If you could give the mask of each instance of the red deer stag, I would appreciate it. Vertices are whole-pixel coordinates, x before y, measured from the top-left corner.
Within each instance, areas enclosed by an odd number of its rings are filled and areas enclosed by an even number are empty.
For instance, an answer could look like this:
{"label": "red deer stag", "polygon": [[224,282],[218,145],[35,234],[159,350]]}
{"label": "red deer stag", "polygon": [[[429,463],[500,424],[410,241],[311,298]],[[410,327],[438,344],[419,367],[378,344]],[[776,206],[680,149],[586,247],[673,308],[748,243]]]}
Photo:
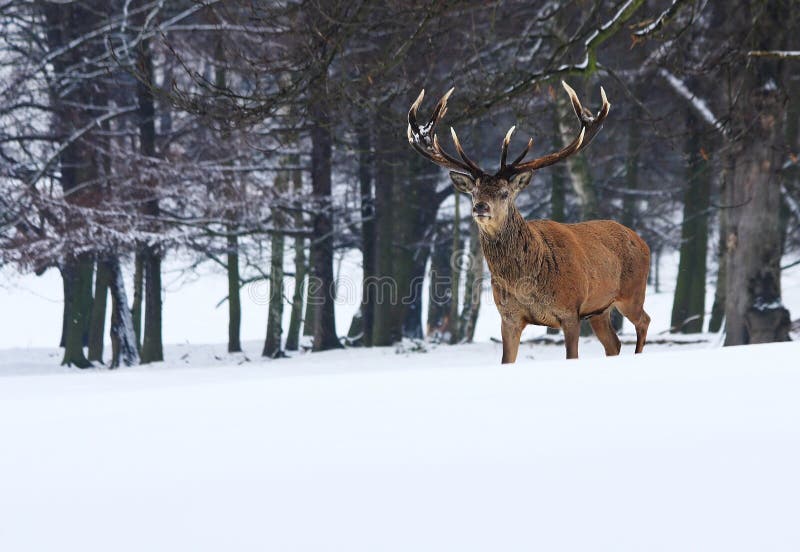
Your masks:
{"label": "red deer stag", "polygon": [[564,224],[546,220],[525,221],[514,202],[515,198],[530,182],[534,171],[557,163],[585,148],[599,131],[610,109],[604,90],[600,88],[603,104],[596,116],[583,107],[573,89],[563,82],[581,126],[578,136],[563,149],[536,159],[524,161],[533,143],[531,139],[522,153],[511,164],[507,163],[508,146],[515,127],[511,127],[502,143],[500,169],[493,175],[488,174],[466,155],[453,128],[450,132],[460,160],[441,149],[435,128],[447,111],[447,102],[454,89],[446,93],[437,104],[429,121],[421,127],[417,122],[417,111],[424,97],[424,89],[408,112],[408,141],[417,152],[437,164],[451,170],[450,176],[457,191],[472,195],[472,214],[479,228],[480,242],[491,273],[493,295],[502,320],[503,363],[515,363],[523,329],[528,323],[560,328],[564,331],[567,359],[577,358],[581,319],[589,319],[592,328],[608,355],[619,355],[621,344],[610,322],[611,308],[615,307],[634,324],[637,333],[636,354],[643,350],[650,318],[643,309],[650,254],[648,246],[634,231],[614,221],[597,220],[573,224]]}

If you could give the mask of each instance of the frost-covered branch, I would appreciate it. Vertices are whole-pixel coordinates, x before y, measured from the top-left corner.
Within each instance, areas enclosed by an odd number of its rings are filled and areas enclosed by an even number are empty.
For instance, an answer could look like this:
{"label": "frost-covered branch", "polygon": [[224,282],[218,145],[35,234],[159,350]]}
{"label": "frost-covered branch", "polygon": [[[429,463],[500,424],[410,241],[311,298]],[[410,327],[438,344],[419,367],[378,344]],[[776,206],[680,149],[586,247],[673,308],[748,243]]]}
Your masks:
{"label": "frost-covered branch", "polygon": [[773,58],[782,59],[800,59],[800,51],[789,51],[767,50],[756,50],[747,52],[749,57]]}
{"label": "frost-covered branch", "polygon": [[670,6],[657,17],[640,29],[634,32],[633,35],[638,38],[642,38],[660,30],[669,20],[671,20],[682,6],[687,3],[687,0],[673,0]]}
{"label": "frost-covered branch", "polygon": [[711,110],[706,101],[694,94],[683,81],[664,68],[659,68],[658,73],[670,86],[677,94],[688,102],[690,107],[695,111],[698,116],[710,126],[718,131],[723,135],[727,135],[727,131],[724,125]]}

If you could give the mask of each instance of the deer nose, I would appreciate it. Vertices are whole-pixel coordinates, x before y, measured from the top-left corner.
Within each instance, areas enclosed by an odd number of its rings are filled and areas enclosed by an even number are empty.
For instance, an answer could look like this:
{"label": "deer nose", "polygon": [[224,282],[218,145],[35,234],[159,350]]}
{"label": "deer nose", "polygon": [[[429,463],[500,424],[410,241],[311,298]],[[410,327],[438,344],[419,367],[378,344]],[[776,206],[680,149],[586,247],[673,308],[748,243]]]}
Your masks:
{"label": "deer nose", "polygon": [[488,215],[490,211],[490,205],[486,202],[479,202],[474,205],[473,210],[473,214],[477,216],[481,216]]}

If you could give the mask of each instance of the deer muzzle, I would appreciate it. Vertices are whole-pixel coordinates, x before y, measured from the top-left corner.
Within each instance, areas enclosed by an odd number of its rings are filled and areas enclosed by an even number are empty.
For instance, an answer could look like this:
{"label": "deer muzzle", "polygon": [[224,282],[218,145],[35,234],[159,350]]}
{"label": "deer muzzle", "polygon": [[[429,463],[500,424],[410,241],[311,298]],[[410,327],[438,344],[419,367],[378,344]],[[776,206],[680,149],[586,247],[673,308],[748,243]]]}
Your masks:
{"label": "deer muzzle", "polygon": [[489,204],[485,202],[477,202],[473,207],[473,216],[476,218],[489,218],[491,217]]}

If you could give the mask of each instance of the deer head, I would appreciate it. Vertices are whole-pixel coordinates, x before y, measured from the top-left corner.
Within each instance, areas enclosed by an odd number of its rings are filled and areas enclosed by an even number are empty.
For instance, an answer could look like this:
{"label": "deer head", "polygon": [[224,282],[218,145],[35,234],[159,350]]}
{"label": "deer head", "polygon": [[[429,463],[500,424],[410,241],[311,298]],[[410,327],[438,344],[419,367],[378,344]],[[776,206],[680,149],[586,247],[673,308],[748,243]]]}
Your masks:
{"label": "deer head", "polygon": [[524,161],[533,144],[531,137],[524,150],[511,163],[507,163],[508,146],[516,126],[511,127],[503,140],[499,169],[493,176],[485,172],[465,154],[455,131],[451,126],[451,136],[459,158],[452,156],[441,148],[435,131],[438,124],[447,111],[447,102],[454,89],[450,89],[438,102],[429,121],[421,126],[417,122],[417,111],[424,98],[424,89],[412,104],[408,114],[408,141],[416,151],[440,166],[450,169],[450,176],[457,191],[471,195],[473,204],[472,214],[480,229],[492,234],[503,227],[509,214],[514,208],[514,199],[530,182],[534,171],[554,164],[576,153],[588,145],[601,128],[610,108],[605,92],[601,86],[602,106],[596,116],[582,106],[574,90],[562,81],[581,126],[578,136],[561,150],[532,160]]}

